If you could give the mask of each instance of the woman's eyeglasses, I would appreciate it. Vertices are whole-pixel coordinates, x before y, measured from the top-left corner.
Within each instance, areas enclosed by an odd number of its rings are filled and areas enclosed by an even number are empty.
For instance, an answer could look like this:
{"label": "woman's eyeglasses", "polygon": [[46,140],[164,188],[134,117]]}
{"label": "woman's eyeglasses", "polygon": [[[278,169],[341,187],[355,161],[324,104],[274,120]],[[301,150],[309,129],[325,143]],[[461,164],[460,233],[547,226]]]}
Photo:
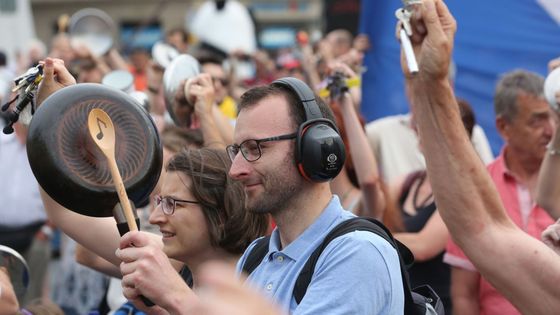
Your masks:
{"label": "woman's eyeglasses", "polygon": [[157,206],[162,206],[162,210],[164,214],[168,215],[172,215],[175,211],[177,203],[184,203],[197,204],[201,204],[197,201],[184,200],[176,199],[175,199],[171,197],[163,197],[159,195],[155,197],[155,201]]}

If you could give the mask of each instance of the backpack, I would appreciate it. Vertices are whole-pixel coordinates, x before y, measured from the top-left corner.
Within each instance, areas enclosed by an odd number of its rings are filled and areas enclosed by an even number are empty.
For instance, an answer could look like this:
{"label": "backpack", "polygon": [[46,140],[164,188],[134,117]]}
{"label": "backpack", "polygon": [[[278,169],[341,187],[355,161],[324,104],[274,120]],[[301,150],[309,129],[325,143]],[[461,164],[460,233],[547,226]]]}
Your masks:
{"label": "backpack", "polygon": [[[384,239],[396,249],[399,256],[401,274],[403,283],[404,295],[404,314],[409,315],[426,314],[443,315],[445,314],[443,305],[437,293],[428,285],[423,285],[413,289],[410,288],[410,282],[407,269],[414,263],[414,256],[408,248],[397,240],[395,240],[389,230],[380,222],[371,218],[359,217],[355,217],[342,222],[333,229],[311,255],[305,264],[297,279],[294,288],[293,295],[298,305],[302,300],[313,275],[316,264],[322,252],[332,240],[347,233],[359,230],[372,232],[378,235]],[[241,269],[250,275],[260,263],[268,252],[268,248],[270,236],[259,239],[248,255]]]}

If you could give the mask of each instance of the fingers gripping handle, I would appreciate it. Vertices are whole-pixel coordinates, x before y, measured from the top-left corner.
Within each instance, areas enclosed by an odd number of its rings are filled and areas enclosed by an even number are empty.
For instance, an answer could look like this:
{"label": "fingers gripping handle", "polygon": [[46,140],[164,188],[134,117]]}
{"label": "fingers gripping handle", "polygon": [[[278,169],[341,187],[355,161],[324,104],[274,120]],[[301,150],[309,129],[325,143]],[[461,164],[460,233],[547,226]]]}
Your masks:
{"label": "fingers gripping handle", "polygon": [[[120,203],[117,203],[113,209],[113,214],[116,221],[118,230],[120,235],[122,236],[130,231],[128,222],[124,211]],[[140,227],[140,222],[135,208],[133,202],[129,200],[130,206],[134,215],[134,219],[136,226]],[[143,296],[140,296],[141,299],[146,306],[150,307],[156,305],[152,301],[147,298]]]}

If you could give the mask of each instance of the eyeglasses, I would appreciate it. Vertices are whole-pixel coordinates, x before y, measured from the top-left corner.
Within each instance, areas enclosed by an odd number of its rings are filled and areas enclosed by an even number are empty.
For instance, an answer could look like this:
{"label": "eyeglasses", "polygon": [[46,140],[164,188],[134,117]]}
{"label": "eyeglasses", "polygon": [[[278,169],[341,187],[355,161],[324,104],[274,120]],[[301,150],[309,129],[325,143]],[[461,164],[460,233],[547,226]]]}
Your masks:
{"label": "eyeglasses", "polygon": [[288,140],[296,138],[297,133],[291,133],[293,134],[288,134],[266,138],[260,139],[250,139],[243,141],[240,145],[235,144],[227,146],[226,150],[232,162],[240,151],[244,158],[249,162],[253,162],[257,160],[261,157],[262,153],[260,144],[264,142],[279,141],[284,140]]}
{"label": "eyeglasses", "polygon": [[184,200],[176,199],[169,197],[156,196],[155,199],[156,204],[158,207],[161,203],[162,209],[164,214],[168,215],[172,215],[175,211],[177,203],[185,203],[196,204],[200,204],[199,202],[195,201]]}
{"label": "eyeglasses", "polygon": [[225,78],[216,77],[212,77],[212,80],[214,84],[217,82],[221,82],[219,83],[223,86],[227,86],[229,83],[229,79]]}

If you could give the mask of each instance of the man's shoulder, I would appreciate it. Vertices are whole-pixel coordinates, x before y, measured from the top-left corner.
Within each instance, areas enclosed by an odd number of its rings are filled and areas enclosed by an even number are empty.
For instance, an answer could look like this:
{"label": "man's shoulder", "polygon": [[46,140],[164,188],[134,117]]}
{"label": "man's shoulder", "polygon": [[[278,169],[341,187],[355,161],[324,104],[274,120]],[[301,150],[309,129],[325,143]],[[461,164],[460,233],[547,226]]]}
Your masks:
{"label": "man's shoulder", "polygon": [[396,253],[396,249],[385,239],[379,235],[371,231],[359,230],[360,231],[355,231],[344,234],[334,239],[329,245],[333,244],[336,246],[349,247],[365,249],[374,249],[378,251],[382,250],[383,252],[387,251]]}
{"label": "man's shoulder", "polygon": [[252,242],[251,242],[237,262],[236,267],[236,271],[240,274],[243,270],[243,268],[246,263],[249,256],[258,244],[260,244],[263,242],[267,242],[270,238],[266,236],[263,236],[256,239]]}
{"label": "man's shoulder", "polygon": [[399,257],[395,248],[379,235],[369,231],[358,230],[341,235],[332,240],[323,250],[317,261],[310,286],[313,292],[319,291],[336,286],[341,293],[355,292],[355,299],[363,302],[364,306],[355,306],[359,312],[391,314],[401,313],[403,306],[403,291]]}
{"label": "man's shoulder", "polygon": [[[359,229],[339,235],[330,241],[323,251],[325,257],[329,256],[336,252],[341,254],[349,259],[354,256],[359,256],[367,258],[365,259],[380,258],[380,256],[383,261],[385,256],[390,256],[397,259],[397,266],[398,264],[398,253],[391,243],[390,243],[384,238],[373,231],[363,230]],[[338,224],[341,224],[352,218],[350,217]]]}

